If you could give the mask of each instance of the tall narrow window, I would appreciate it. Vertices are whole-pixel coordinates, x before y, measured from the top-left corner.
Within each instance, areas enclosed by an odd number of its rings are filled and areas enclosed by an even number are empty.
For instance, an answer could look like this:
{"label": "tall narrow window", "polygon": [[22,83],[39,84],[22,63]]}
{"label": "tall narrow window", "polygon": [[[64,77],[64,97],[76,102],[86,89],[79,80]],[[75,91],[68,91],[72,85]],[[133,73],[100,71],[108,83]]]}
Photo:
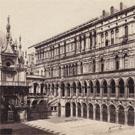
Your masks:
{"label": "tall narrow window", "polygon": [[104,72],[104,61],[102,57],[101,60],[101,72]]}
{"label": "tall narrow window", "polygon": [[119,57],[117,55],[115,58],[115,69],[118,70],[119,70]]}
{"label": "tall narrow window", "polygon": [[108,38],[108,32],[105,32],[105,46],[108,46],[109,43]]}
{"label": "tall narrow window", "polygon": [[128,38],[128,26],[126,24],[125,29],[125,37]]}
{"label": "tall narrow window", "polygon": [[115,31],[111,30],[111,45],[115,44],[114,43],[114,32]]}

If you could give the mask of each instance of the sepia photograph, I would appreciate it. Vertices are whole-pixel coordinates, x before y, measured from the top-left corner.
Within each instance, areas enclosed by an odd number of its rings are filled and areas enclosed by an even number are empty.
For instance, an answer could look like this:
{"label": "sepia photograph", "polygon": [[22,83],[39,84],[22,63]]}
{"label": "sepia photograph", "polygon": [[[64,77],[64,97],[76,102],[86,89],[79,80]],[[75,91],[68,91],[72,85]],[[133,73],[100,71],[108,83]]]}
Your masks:
{"label": "sepia photograph", "polygon": [[135,0],[0,0],[0,135],[135,135]]}

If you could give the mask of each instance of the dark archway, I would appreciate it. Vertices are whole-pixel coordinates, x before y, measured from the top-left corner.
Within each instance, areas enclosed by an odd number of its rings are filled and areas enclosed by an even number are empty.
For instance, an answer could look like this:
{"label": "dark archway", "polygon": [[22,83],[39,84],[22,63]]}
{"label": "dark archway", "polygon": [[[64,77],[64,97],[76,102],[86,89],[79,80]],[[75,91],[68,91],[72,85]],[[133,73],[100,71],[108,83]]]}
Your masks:
{"label": "dark archway", "polygon": [[96,111],[95,116],[96,120],[100,120],[100,107],[97,103],[95,106],[95,113]]}
{"label": "dark archway", "polygon": [[105,79],[103,82],[103,96],[107,96],[107,83]]}
{"label": "dark archway", "polygon": [[73,102],[72,106],[73,104],[73,117],[77,116],[76,115],[76,104]]}
{"label": "dark archway", "polygon": [[71,93],[70,92],[70,84],[68,82],[67,87],[67,95],[69,98]]}
{"label": "dark archway", "polygon": [[76,94],[76,83],[74,82],[72,86],[73,88],[73,96],[77,95]]}
{"label": "dark archway", "polygon": [[70,117],[71,115],[71,106],[69,102],[68,101],[65,105],[65,115],[66,117]]}
{"label": "dark archway", "polygon": [[108,119],[108,110],[106,105],[104,103],[102,106],[102,111],[103,121],[106,121],[107,123]]}
{"label": "dark archway", "polygon": [[83,109],[83,117],[86,118],[87,118],[87,106],[84,102],[82,105]]}
{"label": "dark archway", "polygon": [[61,84],[61,96],[64,97],[65,95],[65,86],[63,82]]}
{"label": "dark archway", "polygon": [[119,84],[119,96],[122,97],[124,96],[124,90],[125,92],[124,83],[123,79],[120,79]]}
{"label": "dark archway", "polygon": [[129,78],[127,83],[129,95],[129,97],[134,97],[134,80],[131,78]]}
{"label": "dark archway", "polygon": [[84,91],[85,97],[87,94],[87,84],[85,80],[84,82]]}
{"label": "dark archway", "polygon": [[112,123],[116,123],[116,109],[114,105],[110,105],[109,107],[110,115],[110,122]]}
{"label": "dark archway", "polygon": [[128,116],[127,114],[128,120],[128,125],[133,126],[134,126],[134,116],[135,118],[134,113],[134,109],[131,105],[128,110]]}
{"label": "dark archway", "polygon": [[38,93],[37,92],[38,83],[37,85],[37,83],[34,83],[34,94]]}
{"label": "dark archway", "polygon": [[54,84],[52,84],[51,91],[51,92],[54,97]]}
{"label": "dark archway", "polygon": [[124,107],[120,105],[118,108],[118,123],[120,124],[124,124],[125,122],[125,118]]}
{"label": "dark archway", "polygon": [[43,94],[44,86],[44,84],[41,84],[41,94]]}
{"label": "dark archway", "polygon": [[110,90],[111,88],[110,95],[111,97],[115,97],[116,90],[115,87],[115,82],[112,78],[110,85]]}
{"label": "dark archway", "polygon": [[100,84],[98,80],[96,82],[96,95],[99,96],[100,96]]}
{"label": "dark archway", "polygon": [[94,92],[93,94],[93,82],[91,81],[89,82],[90,92],[90,96],[93,96]]}
{"label": "dark archway", "polygon": [[62,104],[58,103],[58,117],[61,117],[61,105]]}
{"label": "dark archway", "polygon": [[91,104],[89,104],[89,118],[92,119],[93,119],[93,105]]}
{"label": "dark archway", "polygon": [[38,100],[34,100],[32,103],[32,108],[35,108],[38,102]]}
{"label": "dark archway", "polygon": [[82,114],[81,109],[81,104],[79,103],[77,103],[78,116],[79,117],[81,117],[81,112]]}
{"label": "dark archway", "polygon": [[81,95],[82,91],[81,83],[79,81],[78,84],[78,89],[79,97]]}

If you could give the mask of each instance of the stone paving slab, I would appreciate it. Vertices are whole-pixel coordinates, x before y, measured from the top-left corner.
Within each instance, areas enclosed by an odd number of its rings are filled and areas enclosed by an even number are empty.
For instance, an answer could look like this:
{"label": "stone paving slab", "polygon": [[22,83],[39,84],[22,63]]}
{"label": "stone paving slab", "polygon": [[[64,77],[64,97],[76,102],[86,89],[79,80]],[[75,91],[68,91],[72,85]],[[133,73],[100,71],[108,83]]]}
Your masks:
{"label": "stone paving slab", "polygon": [[[41,129],[47,131],[45,130],[50,130],[51,132],[56,133],[59,135],[135,135],[135,127],[133,127],[122,125],[111,123],[97,121],[86,119],[80,119],[64,118],[60,119],[61,118],[54,118],[50,119],[44,120],[39,120],[27,122],[24,123],[27,125]],[[59,120],[57,124],[57,119],[59,119]]]}

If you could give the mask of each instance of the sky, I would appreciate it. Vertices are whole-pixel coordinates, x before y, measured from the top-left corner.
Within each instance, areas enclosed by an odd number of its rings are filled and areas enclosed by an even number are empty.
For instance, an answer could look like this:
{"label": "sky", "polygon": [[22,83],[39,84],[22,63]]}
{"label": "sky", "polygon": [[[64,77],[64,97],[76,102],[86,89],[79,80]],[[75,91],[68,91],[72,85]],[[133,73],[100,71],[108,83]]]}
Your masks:
{"label": "sky", "polygon": [[99,17],[102,13],[103,8],[107,11],[109,11],[111,6],[113,6],[117,9],[119,9],[119,3],[122,2],[128,7],[134,5],[135,5],[135,0],[0,0],[0,31],[6,32],[7,17],[8,15],[10,16],[11,28],[11,32],[13,39],[18,39],[21,34],[22,40],[22,45],[24,49],[26,49],[30,46],[47,39],[58,34],[67,30],[71,29],[71,28],[86,22],[92,19],[92,18]]}

